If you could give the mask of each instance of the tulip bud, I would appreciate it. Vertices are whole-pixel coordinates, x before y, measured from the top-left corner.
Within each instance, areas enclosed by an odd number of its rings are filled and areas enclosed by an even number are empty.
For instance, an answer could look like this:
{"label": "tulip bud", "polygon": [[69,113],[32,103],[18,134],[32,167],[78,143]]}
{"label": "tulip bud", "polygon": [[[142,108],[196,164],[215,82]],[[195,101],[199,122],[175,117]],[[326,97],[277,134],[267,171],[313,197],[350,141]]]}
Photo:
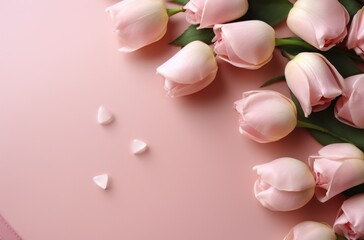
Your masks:
{"label": "tulip bud", "polygon": [[288,62],[285,68],[285,75],[287,84],[290,89],[297,98],[306,117],[310,115],[312,111],[319,111],[328,107],[333,99],[342,94],[342,89],[344,89],[344,83],[343,78],[335,68],[325,57],[320,54],[311,52],[302,52],[295,56],[292,60]]}
{"label": "tulip bud", "polygon": [[344,235],[348,240],[364,239],[364,216],[363,212],[364,208],[364,194],[359,194],[354,196],[344,201],[342,205],[334,224],[334,229],[336,233],[340,235]]}
{"label": "tulip bud", "polygon": [[285,157],[274,160],[268,163],[255,166],[253,168],[260,177],[255,183],[254,188],[255,196],[260,203],[265,207],[271,210],[278,211],[291,211],[300,208],[310,201],[314,194],[315,181],[307,165],[301,161],[291,158]]}
{"label": "tulip bud", "polygon": [[258,142],[263,143],[276,141],[288,135],[295,128],[297,121],[297,113],[296,108],[292,100],[277,92],[268,90],[258,90],[254,91],[244,92],[242,98],[234,103],[235,110],[240,114],[239,122],[240,124],[240,131],[241,133]]}
{"label": "tulip bud", "polygon": [[339,97],[336,103],[335,110],[335,115],[338,120],[353,127],[364,129],[364,110],[363,106],[364,100],[364,74],[360,74],[349,77],[345,79],[346,88],[344,89],[343,96]]}
{"label": "tulip bud", "polygon": [[123,0],[106,9],[115,25],[115,30],[118,35],[121,47],[118,50],[122,52],[132,52],[159,40],[164,36],[167,30],[167,24],[169,19],[164,1],[162,0]]}
{"label": "tulip bud", "polygon": [[335,240],[337,239],[334,231],[328,224],[311,221],[304,221],[294,226],[284,239],[285,240]]}
{"label": "tulip bud", "polygon": [[355,14],[350,25],[347,42],[347,45],[348,49],[354,49],[357,55],[364,59],[364,11],[364,7],[363,7]]}
{"label": "tulip bud", "polygon": [[270,61],[275,47],[275,33],[274,29],[263,21],[253,20],[249,21],[244,21],[220,25],[218,24],[214,26],[215,38],[213,39],[214,43],[214,49],[219,58],[237,67],[248,69],[258,69]]}
{"label": "tulip bud", "polygon": [[364,153],[354,145],[347,143],[338,143],[334,144],[331,144],[324,147],[319,150],[318,155],[313,155],[309,157],[309,165],[315,177],[316,183],[316,190],[315,194],[319,201],[325,202],[340,193],[359,184],[364,183]]}
{"label": "tulip bud", "polygon": [[216,24],[228,22],[236,19],[243,16],[247,12],[248,8],[248,0],[228,0],[230,1],[222,0],[191,0],[185,5],[184,9],[186,10],[186,19],[188,23],[195,24],[200,24],[199,28],[204,28],[211,27]]}
{"label": "tulip bud", "polygon": [[215,79],[218,68],[213,51],[208,45],[200,41],[193,41],[180,50],[180,51],[166,62],[157,68],[157,73],[164,78],[164,87],[169,97],[177,97],[191,94],[201,90],[210,84]]}
{"label": "tulip bud", "polygon": [[338,0],[298,0],[290,11],[287,18],[287,24],[291,31],[310,44],[318,49],[325,51],[331,48],[342,41],[347,34],[347,29],[346,27],[350,18],[346,9],[342,6]]}

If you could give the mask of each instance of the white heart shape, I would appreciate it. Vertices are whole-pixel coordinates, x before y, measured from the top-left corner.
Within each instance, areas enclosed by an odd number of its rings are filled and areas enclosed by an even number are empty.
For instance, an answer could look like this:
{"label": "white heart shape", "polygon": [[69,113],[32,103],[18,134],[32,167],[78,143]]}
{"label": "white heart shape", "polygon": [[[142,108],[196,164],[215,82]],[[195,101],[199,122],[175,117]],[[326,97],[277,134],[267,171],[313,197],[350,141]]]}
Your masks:
{"label": "white heart shape", "polygon": [[93,181],[94,181],[96,185],[105,190],[107,188],[108,180],[108,175],[106,174],[101,174],[103,175],[98,175],[93,177]]}
{"label": "white heart shape", "polygon": [[147,145],[146,143],[142,141],[137,139],[133,139],[131,145],[131,152],[134,154],[139,154],[143,152],[147,149]]}
{"label": "white heart shape", "polygon": [[105,107],[104,106],[100,106],[98,110],[98,115],[97,120],[99,124],[104,125],[111,123],[114,119],[114,117],[112,113]]}

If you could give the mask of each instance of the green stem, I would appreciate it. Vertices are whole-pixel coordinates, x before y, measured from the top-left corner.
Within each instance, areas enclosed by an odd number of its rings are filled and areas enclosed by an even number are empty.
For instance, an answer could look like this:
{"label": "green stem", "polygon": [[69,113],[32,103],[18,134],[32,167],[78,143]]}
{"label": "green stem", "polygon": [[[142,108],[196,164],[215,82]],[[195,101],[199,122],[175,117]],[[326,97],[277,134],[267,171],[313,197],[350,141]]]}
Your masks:
{"label": "green stem", "polygon": [[341,140],[341,141],[349,143],[353,143],[351,141],[345,138],[340,136],[326,128],[320,126],[312,123],[306,122],[299,120],[298,119],[296,126],[297,127],[309,129],[316,130],[325,133],[334,137]]}
{"label": "green stem", "polygon": [[288,59],[291,60],[296,56],[292,54],[291,54],[286,51],[282,51],[282,55]]}
{"label": "green stem", "polygon": [[[307,51],[311,51],[320,53],[324,53],[324,52],[317,49],[303,40],[299,38],[291,37],[287,38],[276,38],[275,41],[275,46],[279,48],[280,47],[286,46],[297,47],[301,47],[307,49]],[[345,50],[343,50],[337,47],[335,47],[326,52],[331,52],[335,54],[344,55],[345,55],[355,61],[359,62],[363,62],[362,58],[351,51]]]}
{"label": "green stem", "polygon": [[279,76],[278,76],[269,80],[265,82],[260,86],[261,88],[272,84],[277,82],[284,81],[285,81],[285,76],[283,75]]}
{"label": "green stem", "polygon": [[179,8],[167,8],[167,13],[169,17],[170,17],[178,13],[183,12],[186,10],[182,7],[177,7]]}
{"label": "green stem", "polygon": [[312,46],[304,41],[298,38],[276,38],[275,41],[275,45],[276,47],[285,46],[297,46],[305,48],[308,50],[315,51],[317,51],[317,49]]}

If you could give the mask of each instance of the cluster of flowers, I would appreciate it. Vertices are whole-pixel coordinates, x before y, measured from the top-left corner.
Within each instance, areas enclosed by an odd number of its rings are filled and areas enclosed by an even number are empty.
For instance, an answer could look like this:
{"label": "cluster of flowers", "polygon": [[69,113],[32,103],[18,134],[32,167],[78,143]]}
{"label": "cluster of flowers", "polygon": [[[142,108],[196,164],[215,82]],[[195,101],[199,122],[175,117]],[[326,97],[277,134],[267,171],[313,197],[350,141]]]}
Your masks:
{"label": "cluster of flowers", "polygon": [[218,1],[189,1],[183,8],[167,9],[163,0],[124,0],[106,9],[110,14],[120,41],[119,51],[126,52],[134,51],[161,39],[167,31],[168,16],[181,11],[185,11],[187,21],[193,24],[199,24],[199,29],[212,26],[216,35],[214,39],[215,45],[214,50],[207,44],[198,40],[190,42],[175,55],[157,69],[157,73],[163,77],[165,81],[164,87],[170,97],[184,96],[197,92],[209,85],[216,77],[218,66],[215,55],[219,58],[228,62],[238,67],[256,70],[271,60],[275,45],[275,32],[273,28],[263,21],[252,20],[226,24],[217,24],[231,21],[244,15],[248,8],[248,0]]}
{"label": "cluster of flowers", "polygon": [[[309,117],[311,113],[325,110],[335,101],[335,117],[341,122],[356,129],[364,129],[364,73],[343,77],[323,53],[339,45],[343,46],[345,51],[353,51],[359,59],[364,57],[364,7],[351,18],[346,8],[337,0],[294,0],[287,16],[287,27],[314,51],[301,51],[296,54],[284,54],[290,60],[285,67],[284,76],[290,90],[297,100],[300,108],[289,98],[277,92],[268,90],[254,90],[243,93],[243,98],[235,102],[234,106],[239,115],[239,129],[241,133],[258,142],[265,143],[276,141],[286,136],[298,126],[298,111],[302,110],[304,117]],[[186,21],[197,26],[197,30],[212,29],[214,36],[209,44],[199,39],[193,39],[184,44],[182,49],[155,70],[164,80],[164,87],[170,97],[185,96],[199,91],[207,86],[215,79],[218,69],[218,59],[225,61],[237,67],[254,70],[263,66],[271,60],[274,49],[288,43],[282,39],[276,39],[275,30],[263,20],[240,20],[249,10],[249,0],[174,0],[185,6],[170,9],[164,0],[123,0],[107,9],[115,26],[120,44],[119,52],[133,52],[159,40],[166,34],[169,17],[180,12],[184,12]],[[263,206],[276,211],[289,211],[302,207],[316,194],[319,201],[324,202],[351,187],[364,183],[364,153],[354,145],[349,143],[338,143],[325,146],[316,155],[308,157],[308,166],[302,161],[286,157],[254,167],[260,177],[254,186],[256,197]],[[362,212],[364,205],[364,193],[347,199],[343,204],[333,228],[325,224],[313,222],[304,222],[294,227],[285,239],[336,239],[336,234],[342,235],[351,240],[364,238],[364,216]]]}
{"label": "cluster of flowers", "polygon": [[[314,193],[319,201],[325,202],[340,193],[352,187],[364,182],[364,153],[354,145],[347,143],[337,143],[328,145],[319,150],[318,154],[309,156],[307,166],[303,161],[287,157],[280,158],[267,163],[256,166],[252,168],[257,171],[259,178],[255,183],[254,189],[255,195],[259,202],[265,207],[274,211],[290,211],[300,208],[310,201]],[[323,230],[333,236],[335,236],[334,231],[339,235],[343,235],[349,239],[359,239],[364,238],[364,194],[358,194],[350,198],[343,203],[342,208],[334,224],[333,230],[328,231],[328,225],[324,224],[312,224],[321,230],[310,230],[318,233]],[[299,225],[295,228],[299,233],[290,233],[288,239],[337,239],[333,237],[326,237],[322,238],[309,236],[303,237],[303,232],[298,229],[306,228],[306,225]]]}

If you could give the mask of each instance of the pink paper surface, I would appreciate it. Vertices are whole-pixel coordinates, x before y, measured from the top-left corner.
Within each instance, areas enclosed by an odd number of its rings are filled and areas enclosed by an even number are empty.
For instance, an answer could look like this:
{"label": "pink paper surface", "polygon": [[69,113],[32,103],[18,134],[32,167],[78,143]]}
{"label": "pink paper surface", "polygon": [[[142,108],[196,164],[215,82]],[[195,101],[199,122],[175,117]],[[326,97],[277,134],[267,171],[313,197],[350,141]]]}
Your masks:
{"label": "pink paper surface", "polygon": [[[288,156],[306,160],[308,155],[316,152],[321,147],[303,130],[297,130],[281,141],[269,144],[258,144],[239,134],[237,116],[233,108],[233,102],[241,97],[241,92],[258,88],[261,83],[282,73],[284,66],[277,53],[272,62],[258,71],[241,70],[220,61],[217,79],[203,91],[185,98],[171,99],[165,95],[162,81],[155,73],[155,69],[174,54],[179,48],[167,45],[186,28],[182,15],[171,18],[167,35],[159,42],[134,53],[124,54],[117,52],[118,44],[110,19],[103,10],[115,2],[108,0],[66,0],[62,1],[35,0],[31,1],[1,1],[0,6],[0,84],[0,212],[24,239],[51,240],[78,239],[97,240],[101,239],[116,240],[195,240],[282,239],[293,225],[303,220],[317,220],[332,224],[343,198],[338,196],[323,205],[314,199],[302,209],[286,213],[272,212],[262,207],[253,196],[253,184],[257,176],[252,170],[253,166],[279,157]],[[103,127],[97,123],[97,111],[100,104],[107,107],[115,114],[115,122]],[[131,154],[129,147],[133,138],[141,139],[149,144],[149,150],[138,156]],[[98,188],[92,181],[92,176],[109,173],[110,183],[107,191]],[[284,82],[267,87],[288,94]]]}
{"label": "pink paper surface", "polygon": [[9,224],[0,214],[0,240],[21,240],[21,238],[19,236]]}

